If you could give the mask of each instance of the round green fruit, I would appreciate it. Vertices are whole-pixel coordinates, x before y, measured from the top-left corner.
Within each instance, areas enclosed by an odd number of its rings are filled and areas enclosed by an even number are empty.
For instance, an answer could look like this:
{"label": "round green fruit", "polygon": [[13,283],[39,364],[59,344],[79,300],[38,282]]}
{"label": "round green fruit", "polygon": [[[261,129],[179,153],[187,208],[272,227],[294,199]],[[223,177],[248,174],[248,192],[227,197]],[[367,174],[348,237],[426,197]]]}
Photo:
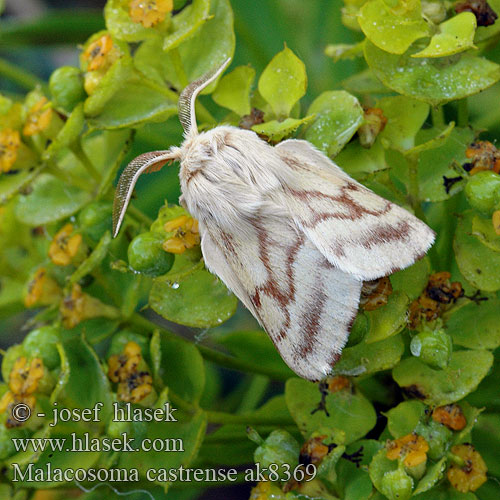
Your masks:
{"label": "round green fruit", "polygon": [[49,88],[56,107],[59,107],[68,112],[72,111],[75,106],[86,98],[86,93],[83,86],[83,78],[81,72],[78,68],[69,66],[64,66],[55,70],[52,74],[49,81]]}
{"label": "round green fruit", "polygon": [[475,209],[488,213],[492,212],[500,201],[500,175],[499,175],[492,171],[481,171],[469,178],[465,187],[465,193],[470,204]]}
{"label": "round green fruit", "polygon": [[162,275],[168,272],[172,267],[174,260],[174,255],[165,251],[162,247],[163,240],[163,236],[159,234],[150,232],[140,234],[133,239],[128,248],[128,260],[130,266],[134,271],[154,277]]}

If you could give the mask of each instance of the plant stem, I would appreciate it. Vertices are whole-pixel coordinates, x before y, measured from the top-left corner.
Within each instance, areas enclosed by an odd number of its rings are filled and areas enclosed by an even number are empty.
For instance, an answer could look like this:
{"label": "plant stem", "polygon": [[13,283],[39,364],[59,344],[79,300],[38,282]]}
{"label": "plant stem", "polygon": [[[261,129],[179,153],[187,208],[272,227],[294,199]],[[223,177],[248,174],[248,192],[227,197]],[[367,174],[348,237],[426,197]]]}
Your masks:
{"label": "plant stem", "polygon": [[464,98],[458,101],[457,114],[457,123],[459,127],[467,127],[469,122],[469,120],[468,103],[467,98]]}
{"label": "plant stem", "polygon": [[445,124],[444,111],[442,106],[431,107],[431,114],[434,127],[438,128],[440,129],[445,127]]}
{"label": "plant stem", "polygon": [[68,184],[79,188],[87,192],[91,190],[89,184],[79,177],[72,174],[67,171],[60,169],[58,165],[51,161],[47,164],[46,171],[63,182]]}
{"label": "plant stem", "polygon": [[133,216],[137,221],[143,223],[149,227],[154,221],[147,215],[139,209],[133,205],[131,204],[130,204],[127,209],[129,214]]}
{"label": "plant stem", "polygon": [[[278,370],[274,370],[264,366],[258,366],[253,363],[230,356],[211,348],[203,345],[196,344],[196,346],[204,358],[230,369],[268,376],[272,379],[285,381],[290,377]],[[134,313],[129,319],[130,323],[142,330],[150,332],[156,328],[168,336],[172,338],[180,339],[188,343],[189,341],[159,326],[138,313]]]}
{"label": "plant stem", "polygon": [[293,420],[280,417],[258,415],[254,413],[236,414],[214,411],[206,411],[208,422],[215,424],[232,424],[255,425],[274,425],[278,426],[289,425],[293,425]]}
{"label": "plant stem", "polygon": [[39,85],[43,88],[46,89],[46,84],[41,80],[33,74],[20,67],[9,62],[4,59],[0,58],[0,75],[14,82],[18,85],[24,89],[28,90],[32,90]]}
{"label": "plant stem", "polygon": [[178,48],[173,48],[175,49],[170,50],[170,54],[172,63],[175,71],[183,88],[187,86],[189,82],[189,80],[185,71],[180,55]]}
{"label": "plant stem", "polygon": [[424,219],[425,217],[421,205],[419,197],[418,167],[418,155],[408,155],[407,159],[409,167],[409,200],[412,207],[415,213],[419,218]]}
{"label": "plant stem", "polygon": [[251,380],[248,388],[238,409],[238,413],[243,413],[254,410],[262,399],[268,388],[269,384],[269,378],[265,376],[259,375],[254,375]]}
{"label": "plant stem", "polygon": [[97,183],[100,183],[102,179],[101,174],[97,171],[95,167],[83,149],[80,142],[76,140],[70,147],[71,151],[85,168],[87,171]]}

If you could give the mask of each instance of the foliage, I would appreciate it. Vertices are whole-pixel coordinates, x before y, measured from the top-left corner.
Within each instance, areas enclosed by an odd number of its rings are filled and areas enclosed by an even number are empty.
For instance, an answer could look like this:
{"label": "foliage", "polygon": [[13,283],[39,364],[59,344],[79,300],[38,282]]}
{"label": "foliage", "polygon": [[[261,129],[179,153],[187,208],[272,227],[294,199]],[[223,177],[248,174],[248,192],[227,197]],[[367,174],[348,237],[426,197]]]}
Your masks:
{"label": "foliage", "polygon": [[[490,11],[500,13],[500,1],[476,2],[460,9],[439,0],[346,0],[342,10],[333,2],[194,0],[149,0],[154,9],[145,10],[132,0],[108,0],[104,10],[105,30],[96,15],[86,31],[77,15],[67,18],[89,39],[81,46],[78,66],[57,68],[46,84],[10,63],[0,61],[0,73],[29,92],[22,96],[12,85],[0,98],[0,319],[3,332],[22,321],[28,331],[23,341],[3,351],[0,415],[0,458],[5,474],[0,485],[1,498],[24,499],[36,489],[59,488],[65,496],[75,482],[13,481],[13,464],[44,471],[47,464],[64,469],[138,470],[137,480],[113,483],[116,493],[103,486],[81,496],[85,499],[119,498],[118,493],[145,490],[157,498],[195,498],[210,482],[185,483],[146,477],[150,469],[232,467],[253,463],[314,464],[318,475],[310,481],[289,482],[284,473],[256,486],[251,498],[396,499],[488,500],[499,497],[500,464],[492,443],[500,442],[499,362],[500,236],[500,153],[488,139],[499,130],[498,94],[500,25]],[[110,237],[114,182],[119,170],[133,155],[182,142],[176,111],[179,93],[187,84],[236,53],[237,64],[204,92],[196,107],[200,129],[208,129],[222,122],[251,129],[272,144],[292,136],[307,139],[372,190],[412,211],[436,230],[437,240],[427,257],[390,277],[389,287],[375,307],[361,306],[348,344],[330,378],[317,385],[297,378],[280,359],[271,342],[220,281],[204,268],[196,222],[178,204],[177,168],[167,167],[155,178],[141,183],[116,240]],[[149,438],[183,440],[182,452],[118,452],[16,451],[12,438],[71,438],[72,434],[102,440],[128,435],[136,448]],[[54,40],[64,39],[65,27],[45,17],[38,25],[5,24],[3,43],[31,44],[50,33]],[[123,409],[127,402],[142,415],[171,403],[178,422],[115,422],[111,417],[113,402]],[[101,402],[100,421],[76,419],[51,425],[54,403],[78,413]],[[35,414],[23,425],[16,425],[11,408],[21,401]],[[333,37],[353,43],[328,45],[319,63],[315,51]],[[237,380],[217,367],[245,372]],[[326,36],[315,23],[318,19],[333,29]],[[97,483],[80,481],[87,490]],[[478,15],[477,3],[489,14]]]}

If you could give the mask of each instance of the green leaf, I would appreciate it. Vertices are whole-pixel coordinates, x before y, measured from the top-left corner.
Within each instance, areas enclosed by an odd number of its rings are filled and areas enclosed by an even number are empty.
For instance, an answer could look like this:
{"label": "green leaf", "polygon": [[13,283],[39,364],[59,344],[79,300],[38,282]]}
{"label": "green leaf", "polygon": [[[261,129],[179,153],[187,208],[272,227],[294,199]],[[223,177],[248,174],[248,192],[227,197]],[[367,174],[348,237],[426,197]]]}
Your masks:
{"label": "green leaf", "polygon": [[22,222],[31,226],[36,226],[45,224],[63,219],[75,213],[91,200],[91,194],[73,186],[67,184],[49,174],[41,174],[32,185],[33,191],[28,195],[23,195],[19,196],[15,209],[16,217]]}
{"label": "green leaf", "polygon": [[[233,26],[233,14],[229,0],[205,0],[201,1],[196,1],[173,18],[173,26],[177,22],[178,18],[196,12],[196,19],[201,22],[194,31],[186,25],[187,32],[179,31],[182,36],[178,39],[176,33],[166,38],[162,49],[159,42],[153,40],[143,43],[134,56],[135,65],[142,72],[159,83],[167,82],[179,91],[188,84],[221,64],[228,58],[232,58],[235,46],[235,38]],[[210,93],[215,88],[216,82],[204,89],[203,93]],[[181,42],[176,51],[170,51]],[[210,6],[210,18],[206,9]]]}
{"label": "green leaf", "polygon": [[383,98],[377,101],[376,107],[381,108],[387,120],[387,124],[379,135],[380,139],[385,146],[401,151],[407,150],[413,147],[417,133],[421,128],[425,121],[429,113],[429,105],[403,96],[397,96]]}
{"label": "green leaf", "polygon": [[235,332],[226,333],[216,337],[217,343],[227,348],[236,357],[263,367],[278,371],[285,377],[289,377],[294,375],[290,368],[284,363],[269,337],[264,331],[237,331]]}
{"label": "green leaf", "polygon": [[147,28],[140,23],[132,20],[129,13],[129,2],[126,0],[108,0],[104,9],[104,14],[106,21],[106,25],[112,36],[118,39],[130,42],[137,42],[150,38],[159,37],[166,32],[169,27],[171,20],[170,14],[167,14],[164,20],[160,22],[153,27]]}
{"label": "green leaf", "polygon": [[472,220],[472,234],[477,238],[486,246],[490,249],[500,253],[500,235],[497,235],[492,223],[492,219],[483,217],[479,215],[475,215]]}
{"label": "green leaf", "polygon": [[384,51],[394,54],[403,54],[415,40],[428,36],[430,31],[428,23],[422,18],[420,0],[409,0],[392,2],[390,6],[383,0],[371,0],[362,7],[358,16],[359,25],[366,36],[371,42]]}
{"label": "green leaf", "polygon": [[377,79],[373,72],[368,68],[349,77],[342,81],[342,87],[349,92],[356,94],[386,94],[391,93],[391,90],[382,84],[379,79]]}
{"label": "green leaf", "polygon": [[474,37],[477,24],[475,15],[471,12],[462,12],[442,23],[438,27],[438,32],[432,37],[428,46],[424,49],[411,56],[416,58],[429,57],[442,57],[452,55],[474,47]]}
{"label": "green leaf", "polygon": [[308,110],[309,115],[316,114],[316,118],[308,127],[305,134],[305,138],[310,142],[328,155],[334,157],[349,141],[363,122],[364,118],[363,110],[358,100],[346,91],[326,91],[314,100]]}
{"label": "green leaf", "polygon": [[364,313],[368,316],[370,323],[370,329],[364,341],[369,344],[382,340],[397,334],[403,329],[406,324],[406,314],[409,302],[408,296],[403,292],[395,291],[389,296],[387,305],[373,311],[367,311]]}
{"label": "green leaf", "polygon": [[493,298],[477,303],[470,303],[456,310],[449,318],[447,322],[447,332],[452,336],[454,344],[473,349],[495,349],[500,346],[500,323],[498,320],[498,316],[500,309],[500,300]]}
{"label": "green leaf", "polygon": [[51,143],[42,155],[43,160],[46,161],[55,158],[56,154],[64,148],[69,146],[77,140],[84,126],[84,121],[83,104],[79,103],[74,109],[55,139]]}
{"label": "green leaf", "polygon": [[103,403],[103,407],[100,413],[101,421],[99,426],[104,426],[106,422],[106,417],[111,411],[111,394],[109,381],[102,369],[96,354],[81,337],[73,337],[65,340],[60,344],[61,370],[60,379],[52,397],[61,406],[68,408],[92,408],[98,403]]}
{"label": "green leaf", "polygon": [[150,348],[154,371],[155,380],[161,384],[167,387],[178,396],[195,405],[197,404],[203,392],[205,384],[205,377],[204,364],[201,355],[195,345],[179,338],[179,339],[161,332],[155,332],[152,339]]}
{"label": "green leaf", "polygon": [[364,180],[365,176],[390,168],[386,161],[384,146],[377,139],[374,144],[368,149],[360,145],[359,141],[352,141],[345,146],[338,154],[335,158],[335,162],[346,172],[355,178]]}
{"label": "green leaf", "polygon": [[427,407],[419,401],[413,400],[404,401],[388,411],[384,415],[388,418],[387,427],[393,438],[397,439],[406,435],[414,431],[421,418],[424,416]]}
{"label": "green leaf", "polygon": [[94,270],[102,261],[106,257],[111,241],[111,235],[108,230],[103,236],[91,254],[81,263],[77,269],[71,276],[69,280],[69,284],[74,284],[81,280],[85,276]]}
{"label": "green leaf", "polygon": [[[443,137],[445,131],[433,128],[420,130],[416,139],[417,145],[411,150],[407,152],[408,156],[413,151],[421,150],[418,155],[418,174],[420,199],[435,202],[446,200],[455,193],[453,189],[447,192],[443,177],[450,178],[456,177],[460,174],[454,169],[454,165],[461,165],[467,161],[465,154],[467,147],[472,141],[474,137],[473,129],[454,127],[452,130],[448,128],[449,134]],[[397,168],[393,168],[391,172],[404,184],[408,185],[408,163],[401,157],[397,163]]]}
{"label": "green leaf", "polygon": [[460,492],[456,490],[447,483],[443,483],[429,490],[422,493],[415,497],[418,500],[478,500],[477,496],[471,492],[465,493]]}
{"label": "green leaf", "polygon": [[489,351],[473,350],[454,352],[448,367],[443,370],[434,370],[416,358],[409,358],[405,359],[393,369],[393,377],[400,387],[420,394],[423,401],[428,404],[443,405],[458,401],[474,390],[489,371],[493,362],[493,356]]}
{"label": "green leaf", "polygon": [[352,376],[365,375],[392,368],[399,362],[404,351],[404,344],[400,334],[377,342],[369,343],[363,341],[352,347],[344,348],[340,359],[333,368],[332,373],[348,375]]}
{"label": "green leaf", "polygon": [[321,427],[339,430],[345,432],[345,443],[349,444],[364,436],[375,425],[376,415],[372,405],[362,394],[342,390],[326,396],[326,408],[330,416],[326,416],[325,412],[321,410],[315,412],[321,399],[321,395],[318,385],[299,378],[291,378],[285,384],[285,396],[288,408],[300,431],[306,437],[316,430]]}
{"label": "green leaf", "polygon": [[[84,111],[86,116],[90,117],[94,117],[100,114],[103,110],[108,102],[119,89],[132,77],[133,71],[133,66],[129,56],[124,56],[116,61],[107,71],[100,81],[93,93],[84,101]],[[125,103],[120,102],[120,106]]]}
{"label": "green leaf", "polygon": [[427,284],[431,269],[429,256],[426,256],[411,266],[395,273],[390,276],[390,280],[394,290],[401,290],[408,296],[409,300],[414,300],[420,296]]}
{"label": "green leaf", "polygon": [[193,36],[209,18],[210,0],[194,0],[192,4],[188,6],[184,9],[172,19],[171,31],[172,33],[166,37],[163,42],[163,50],[166,52],[176,47]]}
{"label": "green leaf", "polygon": [[105,104],[98,112],[90,111],[86,101],[85,106],[86,114],[92,116],[88,123],[95,129],[116,129],[135,126],[152,121],[158,122],[163,121],[177,113],[177,97],[172,91],[145,78],[139,73],[134,71],[129,74],[126,82],[122,85],[107,99]]}
{"label": "green leaf", "polygon": [[38,175],[43,170],[39,167],[32,170],[21,170],[16,173],[11,172],[10,175],[0,175],[0,205],[4,205],[8,201],[16,194],[32,182]]}
{"label": "green leaf", "polygon": [[153,310],[165,318],[176,323],[194,327],[205,328],[219,325],[228,319],[234,314],[237,304],[237,299],[224,285],[217,277],[205,270],[198,270],[185,277],[170,274],[155,280],[150,293],[149,303]]}
{"label": "green leaf", "polygon": [[500,289],[500,274],[497,269],[500,269],[500,254],[491,250],[480,242],[478,239],[471,235],[472,223],[475,214],[472,210],[462,214],[456,230],[453,246],[457,263],[459,268],[465,279],[475,287],[484,291],[489,291],[493,292]]}
{"label": "green leaf", "polygon": [[[370,478],[373,484],[378,491],[383,491],[384,489],[383,479],[386,474],[392,471],[397,471],[398,461],[396,460],[389,460],[386,455],[388,450],[383,446],[373,457],[368,469]],[[381,498],[385,498],[385,496]]]}
{"label": "green leaf", "polygon": [[332,58],[334,62],[338,62],[340,60],[350,59],[354,59],[358,57],[362,57],[363,53],[363,49],[364,41],[354,44],[330,44],[325,47],[324,54],[328,57]]}
{"label": "green leaf", "polygon": [[260,94],[271,106],[277,118],[283,118],[288,117],[293,107],[306,92],[307,84],[307,78],[305,65],[287,46],[285,49],[274,56],[261,75],[258,84],[258,89]]}
{"label": "green leaf", "polygon": [[251,86],[255,78],[255,70],[249,66],[239,66],[230,73],[221,78],[215,90],[212,94],[213,100],[219,105],[229,109],[240,116],[248,115],[251,112],[250,99]]}
{"label": "green leaf", "polygon": [[265,123],[252,126],[252,130],[259,134],[265,135],[272,142],[278,142],[294,133],[301,125],[309,123],[315,117],[311,116],[307,116],[301,119],[287,118],[283,121],[273,120]]}
{"label": "green leaf", "polygon": [[[187,467],[195,458],[202,443],[205,432],[207,421],[205,412],[199,410],[190,420],[188,415],[177,412],[173,413],[179,421],[155,422],[149,423],[145,429],[141,427],[142,421],[136,428],[135,444],[131,446],[138,446],[138,441],[145,439],[156,440],[165,442],[165,438],[176,441],[169,441],[172,450],[175,446],[176,452],[166,452],[162,453],[141,450],[134,453],[120,453],[117,467],[130,469],[137,468],[141,476],[146,480],[146,473],[153,469],[157,471],[161,470],[178,469],[181,465]],[[165,483],[157,480],[157,476],[148,478],[152,482],[156,482],[166,489],[170,486],[170,482]]]}
{"label": "green leaf", "polygon": [[434,106],[473,95],[491,86],[500,79],[500,66],[486,59],[469,55],[463,55],[458,60],[442,58],[435,59],[429,58],[421,58],[417,59],[411,57],[416,49],[412,49],[402,56],[387,53],[367,41],[365,48],[365,57],[368,64],[374,73],[386,86],[399,93],[428,103]]}
{"label": "green leaf", "polygon": [[500,444],[500,414],[496,413],[492,414],[481,414],[478,418],[477,424],[472,432],[472,440],[475,446],[485,461],[488,467],[488,472],[494,477],[498,477],[500,474],[500,464],[498,460],[498,451]]}
{"label": "green leaf", "polygon": [[421,478],[416,487],[413,493],[415,495],[425,492],[429,490],[434,487],[443,476],[446,468],[447,462],[447,458],[443,457],[437,462],[428,466],[425,475]]}

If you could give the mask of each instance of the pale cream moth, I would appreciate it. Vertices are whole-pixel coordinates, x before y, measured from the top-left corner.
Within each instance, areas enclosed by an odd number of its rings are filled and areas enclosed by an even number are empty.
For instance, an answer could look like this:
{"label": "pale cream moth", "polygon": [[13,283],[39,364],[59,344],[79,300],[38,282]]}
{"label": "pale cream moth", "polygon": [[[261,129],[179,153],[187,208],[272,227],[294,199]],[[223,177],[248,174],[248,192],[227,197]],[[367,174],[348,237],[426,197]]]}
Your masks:
{"label": "pale cream moth", "polygon": [[199,223],[202,251],[206,267],[220,278],[251,312],[267,332],[286,363],[300,376],[310,380],[320,380],[328,374],[339,357],[357,313],[363,282],[377,279],[409,266],[424,255],[434,241],[434,231],[406,210],[380,197],[350,177],[326,156],[304,140],[290,139],[273,146],[260,139],[255,132],[230,126],[219,126],[198,134],[195,113],[195,100],[200,91],[216,79],[229,64],[227,59],[220,67],[187,86],[179,98],[179,116],[186,138],[180,147],[146,153],[133,160],[123,171],[116,190],[113,220],[115,237],[118,232],[135,184],[141,173],[156,170],[169,161],[178,160],[180,164],[181,203]]}

